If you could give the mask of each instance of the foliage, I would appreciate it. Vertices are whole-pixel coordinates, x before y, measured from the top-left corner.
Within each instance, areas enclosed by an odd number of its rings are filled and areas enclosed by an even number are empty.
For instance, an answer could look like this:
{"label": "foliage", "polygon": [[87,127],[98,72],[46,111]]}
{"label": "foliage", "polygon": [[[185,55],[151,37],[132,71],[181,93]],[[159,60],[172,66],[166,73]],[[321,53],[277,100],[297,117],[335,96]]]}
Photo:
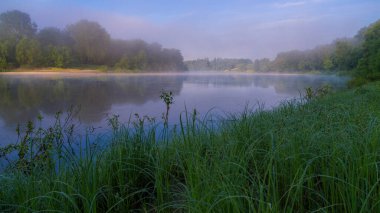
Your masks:
{"label": "foliage", "polygon": [[182,71],[186,70],[181,52],[175,49],[167,49],[156,43],[149,44],[141,40],[115,40],[111,39],[107,31],[98,23],[86,20],[82,20],[68,26],[63,30],[53,27],[43,28],[37,32],[37,25],[32,22],[28,14],[18,11],[10,11],[0,14],[0,69],[15,68],[20,66],[35,67],[74,67],[91,68],[95,66],[105,68],[114,68],[121,71],[132,71],[136,72],[145,71]]}
{"label": "foliage", "polygon": [[44,56],[45,62],[45,66],[60,67],[60,68],[69,66],[72,60],[71,58],[72,54],[70,49],[68,47],[64,46],[55,46],[49,45],[49,46],[45,48],[44,52],[45,58]]}
{"label": "foliage", "polygon": [[[264,72],[269,71],[292,72],[299,72],[312,71],[316,70],[329,72],[334,70],[338,71],[350,71],[356,67],[359,55],[359,42],[355,39],[339,39],[329,45],[319,46],[311,50],[300,51],[296,50],[280,53],[276,57],[273,61],[263,59],[254,61],[258,64],[254,70]],[[265,65],[259,66],[261,61]]]}
{"label": "foliage", "polygon": [[84,64],[103,64],[107,55],[110,43],[110,36],[103,27],[101,27],[98,23],[86,20],[82,20],[74,24],[68,26],[67,29],[70,35],[73,39],[75,41],[74,48],[80,59]]}
{"label": "foliage", "polygon": [[214,58],[212,61],[207,58],[204,59],[199,59],[187,61],[185,63],[189,70],[194,71],[252,71],[254,66],[252,61],[249,59],[232,59]]}
{"label": "foliage", "polygon": [[162,48],[160,44],[155,43],[149,44],[141,40],[132,40],[128,41],[124,40],[112,40],[111,43],[110,55],[108,60],[111,65],[114,64],[115,69],[120,70],[133,70],[131,71],[148,70],[153,72],[162,71],[181,71],[186,70],[181,53],[175,49],[170,49]]}
{"label": "foliage", "polygon": [[63,31],[57,28],[53,27],[48,27],[40,30],[36,36],[41,45],[45,47],[52,46],[62,46],[71,47],[73,46],[75,41],[73,39],[69,34],[67,31]]}
{"label": "foliage", "polygon": [[363,48],[363,57],[360,59],[358,68],[359,70],[359,75],[363,75],[363,77],[373,80],[380,79],[380,20],[369,26],[369,27],[362,32],[364,37]]}
{"label": "foliage", "polygon": [[170,107],[174,102],[173,94],[172,91],[166,91],[162,90],[160,95],[160,99],[165,103],[166,107],[166,112],[162,115],[164,122],[165,126],[169,125],[168,124],[168,119],[170,108]]}
{"label": "foliage", "polygon": [[272,71],[271,68],[272,70],[271,65],[271,63],[270,59],[266,58],[262,58],[264,59],[256,59],[254,62],[253,69],[256,71],[267,72]]}
{"label": "foliage", "polygon": [[6,42],[0,42],[0,71],[4,70],[7,66],[8,65],[7,58],[8,48]]}
{"label": "foliage", "polygon": [[[41,123],[43,119],[42,115],[39,115],[36,123],[29,121],[25,127],[25,129],[19,125],[17,126],[16,131],[18,136],[18,140],[15,144],[11,144],[7,146],[0,148],[0,158],[4,158],[9,163],[7,169],[16,170],[24,174],[31,175],[34,173],[39,173],[44,170],[54,170],[56,167],[60,168],[61,159],[65,157],[63,154],[63,149],[73,149],[73,140],[74,126],[71,122],[72,116],[76,112],[72,109],[68,111],[65,119],[61,118],[62,113],[60,112],[56,113],[54,125],[46,129],[42,128]],[[17,152],[17,158],[9,157],[13,152]]]}
{"label": "foliage", "polygon": [[38,64],[41,56],[41,51],[40,46],[37,40],[34,39],[22,38],[18,43],[16,47],[16,58],[18,63],[22,65],[33,66]]}
{"label": "foliage", "polygon": [[370,81],[380,79],[380,20],[359,31],[356,36],[352,38],[338,39],[329,45],[319,46],[310,50],[300,51],[296,50],[280,53],[276,57],[273,61],[266,59],[261,59],[255,60],[254,65],[255,71],[264,72],[272,71],[285,72],[308,72],[316,70],[324,72],[338,71],[353,74],[357,79],[353,80],[351,85],[360,85],[366,81]]}
{"label": "foliage", "polygon": [[13,39],[17,42],[18,41],[24,37],[30,38],[33,37],[37,29],[37,28],[36,24],[32,23],[32,22],[29,15],[20,11],[16,10],[12,10],[14,11],[8,11],[1,14],[0,15],[0,40]]}
{"label": "foliage", "polygon": [[304,97],[306,101],[310,101],[317,98],[321,98],[325,96],[330,93],[331,93],[332,90],[331,85],[326,84],[314,90],[310,87],[305,88],[305,95]]}
{"label": "foliage", "polygon": [[29,15],[17,10],[9,11],[0,14],[0,43],[6,43],[7,47],[7,52],[6,57],[7,63],[7,67],[17,66],[16,51],[16,47],[19,41],[24,38],[29,38],[27,39],[33,38],[37,29],[36,24],[32,23]]}

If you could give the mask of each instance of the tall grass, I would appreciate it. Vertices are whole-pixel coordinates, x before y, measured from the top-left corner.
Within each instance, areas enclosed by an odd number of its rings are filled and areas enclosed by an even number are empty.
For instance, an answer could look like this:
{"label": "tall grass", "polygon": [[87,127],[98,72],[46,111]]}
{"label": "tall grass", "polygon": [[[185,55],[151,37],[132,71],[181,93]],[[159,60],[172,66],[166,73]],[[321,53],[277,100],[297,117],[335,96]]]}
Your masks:
{"label": "tall grass", "polygon": [[[351,90],[317,98],[309,97],[307,102],[284,102],[281,106],[269,111],[258,110],[254,111],[247,110],[241,113],[227,116],[214,127],[205,121],[199,121],[195,112],[183,114],[176,131],[165,130],[171,137],[158,137],[152,120],[146,117],[141,118],[122,126],[115,116],[110,120],[113,136],[105,148],[89,154],[68,158],[60,169],[35,167],[35,171],[23,172],[17,169],[7,171],[0,175],[0,211],[19,212],[45,211],[64,212],[122,212],[131,211],[154,212],[380,212],[380,119],[380,84],[378,83]],[[144,128],[146,123],[151,123],[151,128]]]}

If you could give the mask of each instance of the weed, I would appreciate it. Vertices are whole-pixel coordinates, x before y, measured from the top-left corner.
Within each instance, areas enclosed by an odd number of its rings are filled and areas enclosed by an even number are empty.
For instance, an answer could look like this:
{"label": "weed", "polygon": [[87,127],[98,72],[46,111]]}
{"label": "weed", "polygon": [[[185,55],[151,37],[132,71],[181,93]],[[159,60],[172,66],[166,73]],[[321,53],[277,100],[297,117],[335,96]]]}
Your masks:
{"label": "weed", "polygon": [[160,96],[161,100],[162,99],[166,106],[166,112],[163,114],[162,119],[163,117],[165,127],[167,127],[168,123],[168,119],[170,107],[173,103],[174,98],[173,97],[173,93],[170,91],[168,91],[162,90]]}

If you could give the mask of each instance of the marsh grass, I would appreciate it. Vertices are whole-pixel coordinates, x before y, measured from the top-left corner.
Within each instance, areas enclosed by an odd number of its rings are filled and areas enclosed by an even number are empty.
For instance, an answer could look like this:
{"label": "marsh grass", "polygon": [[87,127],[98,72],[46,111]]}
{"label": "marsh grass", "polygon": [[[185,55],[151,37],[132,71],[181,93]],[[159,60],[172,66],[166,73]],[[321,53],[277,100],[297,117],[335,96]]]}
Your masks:
{"label": "marsh grass", "polygon": [[[281,106],[269,111],[247,109],[239,114],[229,115],[217,123],[207,123],[207,119],[198,119],[196,111],[183,113],[177,130],[167,131],[171,136],[163,135],[157,138],[155,121],[142,116],[122,125],[116,116],[109,120],[113,135],[105,149],[90,152],[90,156],[83,155],[67,158],[66,165],[56,169],[35,167],[39,172],[23,172],[18,169],[9,170],[0,175],[0,211],[19,212],[45,211],[64,212],[124,212],[128,211],[157,212],[380,212],[380,164],[380,84],[378,83],[330,95],[312,96],[309,100],[283,102]],[[74,154],[63,150],[69,157]],[[151,127],[145,129],[146,123]]]}

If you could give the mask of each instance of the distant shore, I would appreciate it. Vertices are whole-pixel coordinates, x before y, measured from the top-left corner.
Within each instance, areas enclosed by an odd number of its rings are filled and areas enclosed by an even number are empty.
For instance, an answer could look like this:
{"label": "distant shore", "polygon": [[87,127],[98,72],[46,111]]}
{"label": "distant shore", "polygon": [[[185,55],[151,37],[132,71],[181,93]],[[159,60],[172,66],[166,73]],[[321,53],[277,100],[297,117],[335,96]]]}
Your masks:
{"label": "distant shore", "polygon": [[0,75],[64,75],[75,76],[100,75],[174,75],[211,75],[221,75],[225,74],[242,75],[323,75],[325,74],[330,75],[335,73],[323,73],[314,71],[314,72],[266,72],[254,72],[232,71],[180,71],[176,72],[170,71],[162,71],[158,72],[148,71],[127,71],[103,70],[87,68],[82,69],[78,68],[19,68],[1,72],[0,71]]}
{"label": "distant shore", "polygon": [[11,69],[1,73],[103,73],[104,71],[93,69],[88,69],[70,68],[53,68],[55,67],[49,68],[44,67],[42,68],[23,68]]}

